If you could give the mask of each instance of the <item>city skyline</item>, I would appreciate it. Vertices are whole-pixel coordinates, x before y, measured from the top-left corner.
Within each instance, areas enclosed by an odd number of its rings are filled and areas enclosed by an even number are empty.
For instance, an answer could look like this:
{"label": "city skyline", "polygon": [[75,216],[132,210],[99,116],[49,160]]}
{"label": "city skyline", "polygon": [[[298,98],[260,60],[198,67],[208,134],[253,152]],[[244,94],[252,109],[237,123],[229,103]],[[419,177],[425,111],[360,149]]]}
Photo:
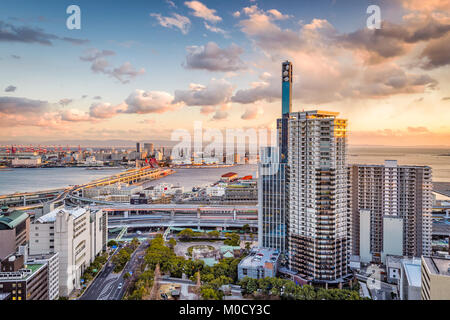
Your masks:
{"label": "city skyline", "polygon": [[[286,59],[294,63],[292,112],[317,109],[339,112],[343,118],[349,119],[349,145],[424,146],[450,146],[449,106],[450,90],[448,47],[450,32],[449,1],[432,1],[424,4],[420,1],[323,1],[308,4],[287,2],[234,1],[226,5],[218,1],[163,1],[147,3],[136,1],[109,4],[78,1],[81,12],[81,30],[67,30],[66,25],[68,1],[55,4],[49,1],[20,1],[0,4],[0,64],[3,76],[0,82],[0,144],[16,142],[38,144],[44,141],[96,140],[169,141],[172,130],[181,129],[192,130],[194,121],[201,120],[206,128],[267,128],[275,130],[281,99],[279,64]],[[371,3],[381,7],[382,26],[378,31],[366,28],[367,8]]]}

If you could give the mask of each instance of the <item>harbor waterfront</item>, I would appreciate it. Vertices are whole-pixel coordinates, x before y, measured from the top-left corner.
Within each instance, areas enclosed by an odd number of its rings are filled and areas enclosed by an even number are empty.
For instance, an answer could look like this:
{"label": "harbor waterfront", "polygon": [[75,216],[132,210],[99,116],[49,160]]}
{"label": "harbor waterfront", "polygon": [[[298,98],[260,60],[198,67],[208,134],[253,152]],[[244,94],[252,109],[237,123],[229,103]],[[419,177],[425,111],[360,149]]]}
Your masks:
{"label": "harbor waterfront", "polygon": [[[124,170],[119,168],[102,168],[102,170],[87,170],[86,168],[69,167],[65,168],[15,168],[0,170],[0,195],[11,194],[17,192],[28,192],[67,187],[67,186],[85,183],[97,179],[113,175]],[[397,159],[399,164],[406,165],[414,164],[419,165],[428,165],[432,167],[433,182],[450,182],[450,157],[445,155],[449,153],[449,149],[427,148],[405,148],[360,147],[356,148],[349,148],[348,164],[382,164],[385,159]],[[161,181],[184,187],[187,191],[197,186],[204,186],[216,182],[220,175],[230,171],[235,172],[239,175],[254,175],[256,171],[256,165],[247,164],[225,167],[181,168],[183,167],[174,168],[175,173],[161,180],[152,181],[149,185],[158,185]]]}
{"label": "harbor waterfront", "polygon": [[[11,194],[18,192],[29,192],[60,188],[64,188],[73,185],[81,184],[98,179],[110,176],[118,173],[124,171],[124,169],[87,170],[83,168],[67,167],[69,168],[17,168],[0,171],[0,195]],[[163,182],[183,186],[187,191],[196,186],[204,186],[216,182],[222,174],[232,171],[240,175],[251,175],[256,173],[256,165],[236,165],[236,166],[221,168],[176,168],[175,173],[162,179],[157,180],[147,183],[147,185],[156,185]]]}

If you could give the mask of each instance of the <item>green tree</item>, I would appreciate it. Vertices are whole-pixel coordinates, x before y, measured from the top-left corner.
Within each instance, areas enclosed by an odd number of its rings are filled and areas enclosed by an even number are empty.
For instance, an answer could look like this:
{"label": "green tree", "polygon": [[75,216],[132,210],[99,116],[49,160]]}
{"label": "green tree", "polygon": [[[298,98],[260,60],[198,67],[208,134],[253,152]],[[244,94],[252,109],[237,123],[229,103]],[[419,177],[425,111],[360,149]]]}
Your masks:
{"label": "green tree", "polygon": [[240,244],[240,238],[239,234],[228,233],[224,236],[226,236],[226,240],[225,238],[224,243],[225,245],[234,246],[239,246]]}
{"label": "green tree", "polygon": [[134,237],[130,243],[130,245],[133,250],[133,251],[138,247],[140,243],[138,239],[135,236],[135,239]]}
{"label": "green tree", "polygon": [[208,237],[212,238],[216,238],[220,237],[220,232],[216,230],[215,230],[208,232]]}
{"label": "green tree", "polygon": [[194,232],[192,229],[188,228],[187,228],[183,230],[178,234],[181,239],[185,240],[189,240],[193,238],[195,233]]}
{"label": "green tree", "polygon": [[117,246],[118,246],[118,243],[114,240],[110,240],[107,244],[108,247]]}
{"label": "green tree", "polygon": [[215,290],[212,288],[206,286],[202,286],[200,290],[201,298],[204,300],[221,300],[221,296],[219,292],[220,291]]}
{"label": "green tree", "polygon": [[170,248],[174,248],[175,247],[177,243],[175,239],[174,238],[170,238],[172,239],[169,239],[168,244]]}

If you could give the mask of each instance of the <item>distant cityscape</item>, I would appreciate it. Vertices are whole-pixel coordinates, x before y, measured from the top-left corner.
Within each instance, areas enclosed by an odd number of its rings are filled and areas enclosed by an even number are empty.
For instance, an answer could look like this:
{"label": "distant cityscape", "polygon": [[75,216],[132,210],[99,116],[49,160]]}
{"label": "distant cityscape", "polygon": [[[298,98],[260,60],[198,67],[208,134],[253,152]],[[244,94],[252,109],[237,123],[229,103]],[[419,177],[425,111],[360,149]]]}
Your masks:
{"label": "distant cityscape", "polygon": [[[42,167],[46,168],[59,167],[88,167],[92,168],[109,167],[141,167],[157,161],[160,166],[179,165],[185,166],[190,165],[198,166],[205,165],[215,165],[227,163],[226,155],[221,157],[209,156],[198,154],[193,151],[185,150],[186,156],[178,157],[174,159],[171,147],[157,147],[152,143],[146,143],[136,142],[136,148],[132,149],[128,148],[83,148],[79,146],[76,148],[57,146],[19,146],[15,145],[7,146],[0,146],[0,170],[10,167],[15,168],[35,168]],[[228,161],[229,164],[257,163],[248,158],[248,151],[241,157],[239,153],[235,152],[232,157],[232,161]]]}
{"label": "distant cityscape", "polygon": [[[431,166],[420,165],[400,165],[396,159],[386,159],[384,164],[347,164],[348,119],[339,118],[339,113],[320,110],[292,112],[293,63],[286,61],[281,64],[282,95],[281,116],[277,121],[277,146],[262,147],[254,163],[246,153],[242,159],[234,153],[230,164],[226,158],[209,157],[189,152],[182,160],[172,157],[170,148],[139,142],[134,149],[3,146],[0,151],[1,170],[20,168],[84,167],[97,170],[121,168],[117,174],[58,189],[0,195],[0,299],[7,300],[237,300],[258,299],[423,300],[450,299],[450,183],[433,183]],[[177,177],[178,172],[191,172],[193,177],[203,170],[215,170],[214,182],[189,188],[165,182],[168,176]],[[257,165],[255,172],[250,171],[250,165]]]}

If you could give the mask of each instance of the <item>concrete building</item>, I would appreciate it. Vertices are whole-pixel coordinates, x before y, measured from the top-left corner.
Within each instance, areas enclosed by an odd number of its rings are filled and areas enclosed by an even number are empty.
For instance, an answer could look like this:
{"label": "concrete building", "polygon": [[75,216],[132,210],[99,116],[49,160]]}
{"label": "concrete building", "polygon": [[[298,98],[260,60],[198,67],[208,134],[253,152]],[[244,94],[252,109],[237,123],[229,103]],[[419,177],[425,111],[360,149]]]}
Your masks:
{"label": "concrete building", "polygon": [[27,264],[46,264],[48,273],[47,277],[48,283],[48,300],[57,300],[59,297],[59,253],[55,252],[55,253],[44,254],[40,255],[27,255]]}
{"label": "concrete building", "polygon": [[57,252],[59,255],[60,275],[59,280],[59,290],[61,296],[67,296],[75,289],[79,289],[81,276],[84,271],[100,252],[106,247],[107,225],[107,215],[100,210],[91,212],[90,208],[76,208],[74,209],[56,209],[49,213],[37,219],[30,227],[30,255],[44,254]]}
{"label": "concrete building", "polygon": [[403,259],[401,263],[401,271],[399,288],[400,294],[400,298],[403,300],[421,300],[421,261],[418,259]]}
{"label": "concrete building", "polygon": [[29,240],[30,219],[28,214],[20,211],[14,211],[6,207],[2,207],[0,214],[0,261],[6,257],[17,252],[20,246],[28,244]]}
{"label": "concrete building", "polygon": [[404,242],[403,233],[403,224],[404,220],[400,217],[392,216],[394,217],[386,216],[383,219],[383,229],[384,233],[383,240],[383,249],[381,259],[384,263],[387,255],[403,255],[403,240]]}
{"label": "concrete building", "polygon": [[422,300],[450,300],[450,257],[446,258],[432,257],[422,257],[422,266],[421,270],[422,278],[422,287],[421,296]]}
{"label": "concrete building", "polygon": [[12,160],[11,165],[14,167],[39,167],[41,164],[41,157],[39,156],[34,156],[36,157],[25,158],[21,158],[17,157],[13,159]]}
{"label": "concrete building", "polygon": [[[385,254],[398,254],[401,246],[401,255],[414,257],[427,256],[431,255],[431,240],[432,224],[431,219],[432,199],[431,168],[424,166],[399,166],[395,160],[386,160],[384,165],[350,165],[349,170],[350,202],[351,212],[352,254],[362,256],[362,250],[360,238],[363,215],[362,210],[370,211],[370,243],[371,261],[377,263],[384,262]],[[402,241],[398,239],[400,231]]]}
{"label": "concrete building", "polygon": [[365,263],[369,263],[372,259],[370,248],[370,216],[371,214],[369,210],[360,210],[360,225],[358,229],[360,234],[354,236],[359,236],[360,249],[359,252],[360,262]]}
{"label": "concrete building", "polygon": [[20,256],[12,255],[1,261],[0,282],[0,294],[10,294],[9,299],[12,300],[48,300],[48,264],[44,263],[24,263],[25,259],[24,255]]}
{"label": "concrete building", "polygon": [[268,277],[275,277],[278,269],[278,261],[281,253],[277,250],[263,248],[253,249],[252,250],[249,255],[240,262],[238,266],[238,281],[245,277],[257,279]]}
{"label": "concrete building", "polygon": [[225,187],[223,186],[208,186],[205,191],[207,196],[216,197],[221,197],[225,195]]}
{"label": "concrete building", "polygon": [[[149,156],[153,156],[155,152],[154,149],[154,144],[152,143],[144,143],[143,151],[145,151]],[[138,149],[137,151],[139,151]]]}
{"label": "concrete building", "polygon": [[288,171],[289,197],[288,236],[289,258],[289,269],[296,271],[306,279],[314,282],[337,283],[342,282],[349,273],[348,268],[349,251],[347,211],[348,200],[347,189],[347,172],[346,157],[347,135],[347,120],[338,118],[338,113],[317,110],[311,111],[290,113],[288,123]]}
{"label": "concrete building", "polygon": [[421,300],[421,262],[420,258],[412,258],[399,255],[386,255],[386,259],[387,283],[397,284],[398,288],[399,298],[402,300]]}
{"label": "concrete building", "polygon": [[158,161],[162,161],[163,159],[163,153],[159,151],[156,151],[155,154],[155,159]]}

